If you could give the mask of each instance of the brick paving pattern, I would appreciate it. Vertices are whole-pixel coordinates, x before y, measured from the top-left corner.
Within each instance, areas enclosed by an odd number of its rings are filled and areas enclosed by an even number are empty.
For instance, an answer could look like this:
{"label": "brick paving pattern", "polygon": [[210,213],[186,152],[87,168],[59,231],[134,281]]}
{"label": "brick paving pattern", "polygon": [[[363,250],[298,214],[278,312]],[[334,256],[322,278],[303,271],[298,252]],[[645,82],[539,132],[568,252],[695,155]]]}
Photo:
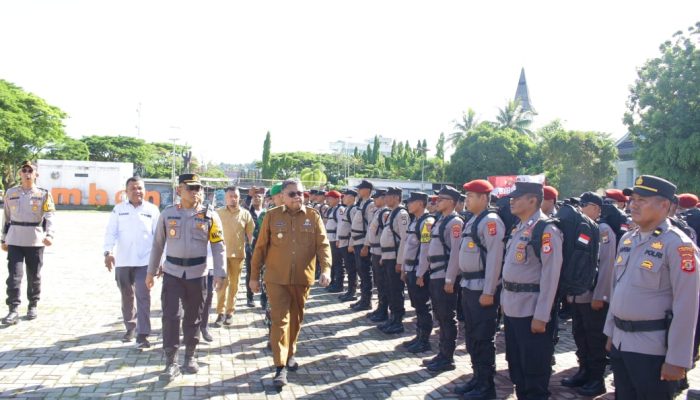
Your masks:
{"label": "brick paving pattern", "polygon": [[[292,399],[421,399],[458,398],[451,393],[454,386],[468,379],[471,373],[461,332],[456,355],[457,370],[436,375],[427,372],[421,365],[422,359],[432,357],[434,353],[414,355],[401,350],[400,343],[411,337],[415,329],[415,314],[407,313],[406,333],[399,336],[388,336],[380,332],[365,317],[366,312],[352,312],[346,303],[339,303],[336,296],[316,287],[312,291],[299,343],[299,371],[289,373],[290,384],[278,393],[272,386],[273,369],[271,354],[266,348],[266,333],[261,308],[245,308],[245,289],[241,287],[233,323],[230,327],[212,328],[214,343],[202,342],[198,348],[200,371],[197,375],[186,375],[167,385],[157,379],[163,365],[160,332],[160,281],[152,290],[152,321],[155,334],[151,339],[155,346],[143,352],[120,341],[124,328],[120,318],[119,292],[112,273],[107,272],[103,265],[102,240],[109,213],[62,211],[56,217],[57,235],[55,245],[46,249],[42,278],[43,284],[38,319],[33,321],[22,320],[17,326],[0,328],[0,398],[50,399],[57,398],[100,399]],[[570,332],[570,323],[561,323],[561,339],[556,349],[556,361],[550,387],[553,399],[579,399],[574,392],[560,385],[560,380],[576,372],[575,348]],[[514,391],[508,378],[503,334],[497,336],[497,390],[500,399],[515,399]],[[598,399],[614,399],[611,373],[606,379],[609,392]],[[690,371],[691,387],[700,388],[700,372]],[[0,270],[1,282],[8,277],[4,265]],[[437,349],[435,331],[432,337],[432,349]],[[26,314],[26,296],[20,314]]]}

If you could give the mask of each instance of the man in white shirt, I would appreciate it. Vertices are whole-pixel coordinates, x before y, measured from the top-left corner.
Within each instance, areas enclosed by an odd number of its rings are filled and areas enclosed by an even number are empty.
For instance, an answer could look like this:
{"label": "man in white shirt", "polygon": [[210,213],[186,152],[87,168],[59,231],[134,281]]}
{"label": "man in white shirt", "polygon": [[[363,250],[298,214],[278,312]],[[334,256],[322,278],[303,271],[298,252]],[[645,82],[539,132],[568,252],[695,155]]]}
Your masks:
{"label": "man in white shirt", "polygon": [[[104,260],[105,266],[110,273],[115,266],[115,276],[117,284],[121,292],[122,312],[124,323],[127,330],[122,339],[123,342],[130,342],[137,333],[137,346],[142,349],[150,347],[148,337],[151,332],[150,315],[150,291],[146,286],[145,281],[155,230],[160,213],[158,207],[144,199],[145,185],[141,177],[132,177],[127,180],[126,191],[128,201],[117,204],[113,210],[106,230],[104,244]],[[136,306],[133,304],[136,297]]]}

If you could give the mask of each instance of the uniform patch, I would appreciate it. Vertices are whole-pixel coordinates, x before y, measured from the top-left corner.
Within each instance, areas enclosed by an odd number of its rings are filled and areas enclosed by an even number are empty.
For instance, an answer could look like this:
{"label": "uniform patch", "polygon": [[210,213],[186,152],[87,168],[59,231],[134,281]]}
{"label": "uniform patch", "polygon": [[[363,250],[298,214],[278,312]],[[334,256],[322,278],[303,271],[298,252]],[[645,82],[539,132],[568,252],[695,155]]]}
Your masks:
{"label": "uniform patch", "polygon": [[340,208],[338,211],[338,212],[341,216],[344,215],[345,211],[345,208]]}
{"label": "uniform patch", "polygon": [[517,252],[516,250],[515,257],[516,261],[520,262],[524,261],[525,257],[525,252],[523,251],[518,250]]}
{"label": "uniform patch", "polygon": [[550,254],[552,251],[551,238],[551,234],[549,233],[544,233],[542,236],[542,244],[541,249],[542,253],[546,254]]}
{"label": "uniform patch", "polygon": [[497,233],[497,226],[496,222],[488,222],[487,225],[488,235],[493,236],[495,236]]}
{"label": "uniform patch", "polygon": [[621,255],[616,259],[616,263],[618,263],[618,264],[622,262],[623,261],[623,257]]}
{"label": "uniform patch", "polygon": [[452,237],[455,238],[459,238],[461,235],[461,226],[454,224],[452,227]]}
{"label": "uniform patch", "polygon": [[407,225],[409,221],[409,219],[407,215],[402,215],[401,217],[401,221],[403,225]]}
{"label": "uniform patch", "polygon": [[632,244],[632,240],[628,238],[629,239],[624,240],[623,243],[624,245],[628,245]]}
{"label": "uniform patch", "polygon": [[468,248],[473,248],[475,247],[475,243],[473,241],[469,241],[471,242],[468,242]]}
{"label": "uniform patch", "polygon": [[310,219],[306,219],[303,225],[303,227],[311,227],[311,223]]}
{"label": "uniform patch", "polygon": [[223,233],[221,229],[217,224],[215,220],[211,220],[211,225],[209,229],[209,241],[212,243],[218,243],[222,241],[223,239]]}
{"label": "uniform patch", "polygon": [[170,237],[175,237],[177,233],[177,230],[175,228],[171,228],[169,232]]}
{"label": "uniform patch", "polygon": [[601,235],[601,243],[609,243],[610,239],[609,236],[609,232],[603,232]]}
{"label": "uniform patch", "polygon": [[168,223],[169,225],[174,226],[172,225],[177,225],[177,221],[175,220],[169,220]]}
{"label": "uniform patch", "polygon": [[48,195],[45,202],[44,201],[43,210],[45,212],[50,212],[55,211],[55,205],[51,196],[49,195]]}
{"label": "uniform patch", "polygon": [[664,246],[664,245],[662,242],[658,241],[657,242],[653,242],[651,245],[652,249],[658,250],[662,250]]}
{"label": "uniform patch", "polygon": [[641,264],[641,267],[646,268],[644,269],[650,270],[652,269],[654,265],[652,261],[648,260],[644,260]]}
{"label": "uniform patch", "polygon": [[36,205],[32,207],[32,211],[34,211],[34,212],[38,211],[38,205],[37,207]]}
{"label": "uniform patch", "polygon": [[684,272],[688,272],[690,273],[695,271],[696,267],[695,256],[695,252],[693,246],[679,246],[677,250],[681,259],[681,268]]}
{"label": "uniform patch", "polygon": [[587,235],[582,233],[583,234],[580,234],[577,240],[579,242],[585,245],[588,245],[590,241],[591,237]]}
{"label": "uniform patch", "polygon": [[420,241],[421,243],[426,244],[430,242],[430,233],[432,225],[432,224],[425,222],[427,223],[424,223],[421,230]]}

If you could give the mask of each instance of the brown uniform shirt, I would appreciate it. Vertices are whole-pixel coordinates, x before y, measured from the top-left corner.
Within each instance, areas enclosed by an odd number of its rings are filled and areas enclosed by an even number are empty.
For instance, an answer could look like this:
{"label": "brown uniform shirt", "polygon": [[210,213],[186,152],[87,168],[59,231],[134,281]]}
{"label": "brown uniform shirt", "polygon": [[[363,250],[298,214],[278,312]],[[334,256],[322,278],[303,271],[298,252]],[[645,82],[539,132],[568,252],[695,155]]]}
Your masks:
{"label": "brown uniform shirt", "polygon": [[227,258],[245,258],[245,244],[248,237],[252,237],[255,227],[255,223],[249,211],[240,207],[233,209],[227,207],[223,207],[216,210],[221,220]]}
{"label": "brown uniform shirt", "polygon": [[259,279],[262,264],[266,266],[264,278],[266,283],[285,285],[305,285],[310,286],[315,281],[315,270],[317,257],[323,273],[330,273],[331,255],[330,246],[320,214],[316,210],[302,205],[301,209],[297,211],[291,211],[285,206],[276,207],[268,211],[263,220],[252,259],[251,277],[255,280]]}

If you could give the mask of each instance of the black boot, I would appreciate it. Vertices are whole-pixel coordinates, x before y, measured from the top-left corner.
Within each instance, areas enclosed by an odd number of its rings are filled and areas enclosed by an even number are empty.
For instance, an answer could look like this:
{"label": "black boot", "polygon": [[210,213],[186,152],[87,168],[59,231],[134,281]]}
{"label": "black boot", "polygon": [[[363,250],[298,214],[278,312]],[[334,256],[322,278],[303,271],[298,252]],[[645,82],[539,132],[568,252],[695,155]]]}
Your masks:
{"label": "black boot", "polygon": [[28,308],[27,315],[26,315],[28,320],[33,320],[37,318],[38,316],[37,308],[37,304],[34,302],[30,302]]}
{"label": "black boot", "polygon": [[478,378],[475,387],[470,391],[464,394],[463,399],[474,400],[489,400],[496,399],[496,393],[494,380],[495,368],[489,367],[477,367],[478,372],[477,374]]}
{"label": "black boot", "polygon": [[14,325],[18,323],[19,319],[19,315],[17,311],[17,308],[18,307],[14,306],[9,309],[9,312],[7,316],[2,319],[2,323],[8,325]]}
{"label": "black boot", "polygon": [[584,366],[580,365],[578,370],[576,374],[568,378],[563,379],[561,383],[563,386],[572,388],[577,387],[583,386],[588,380],[587,376],[588,372]]}
{"label": "black boot", "polygon": [[407,348],[408,351],[415,354],[425,352],[431,350],[431,346],[429,340],[430,335],[430,331],[423,330],[419,331],[418,340],[414,344]]}
{"label": "black boot", "polygon": [[596,379],[589,381],[583,385],[575,389],[578,394],[582,396],[593,397],[600,395],[606,392],[606,388],[604,380],[600,379]]}
{"label": "black boot", "polygon": [[403,333],[404,331],[404,327],[402,321],[403,314],[396,314],[392,316],[391,324],[381,331],[386,334],[396,334]]}
{"label": "black boot", "polygon": [[427,365],[427,370],[431,372],[437,372],[450,371],[456,369],[456,367],[453,359],[445,356],[439,359],[434,362]]}
{"label": "black boot", "polygon": [[359,301],[350,306],[350,308],[356,311],[369,310],[371,309],[371,301],[369,296],[363,295],[362,295]]}
{"label": "black boot", "polygon": [[367,315],[371,322],[377,322],[375,323],[386,321],[388,318],[388,312],[386,306],[384,306],[380,305],[375,311]]}
{"label": "black boot", "polygon": [[166,360],[166,364],[165,368],[160,375],[159,378],[160,381],[165,381],[169,382],[173,381],[176,377],[180,375],[180,369],[177,363],[177,356],[178,348],[167,348],[163,351],[165,351]]}
{"label": "black boot", "polygon": [[474,368],[472,378],[466,383],[455,387],[454,392],[455,394],[464,395],[464,394],[469,392],[475,388],[477,386],[478,382],[478,369]]}
{"label": "black boot", "polygon": [[187,374],[196,374],[198,371],[198,365],[195,354],[196,350],[196,346],[187,346],[185,353],[185,359],[183,367],[183,372]]}
{"label": "black boot", "polygon": [[339,301],[345,302],[352,301],[357,299],[356,294],[356,289],[354,288],[349,288],[347,292],[339,297]]}
{"label": "black boot", "polygon": [[376,327],[381,331],[384,332],[384,330],[392,324],[393,320],[393,314],[391,315],[389,315],[387,319],[383,322]]}
{"label": "black boot", "polygon": [[421,329],[417,329],[416,336],[413,338],[409,340],[402,343],[402,346],[405,348],[409,348],[416,343],[419,339],[421,333]]}

